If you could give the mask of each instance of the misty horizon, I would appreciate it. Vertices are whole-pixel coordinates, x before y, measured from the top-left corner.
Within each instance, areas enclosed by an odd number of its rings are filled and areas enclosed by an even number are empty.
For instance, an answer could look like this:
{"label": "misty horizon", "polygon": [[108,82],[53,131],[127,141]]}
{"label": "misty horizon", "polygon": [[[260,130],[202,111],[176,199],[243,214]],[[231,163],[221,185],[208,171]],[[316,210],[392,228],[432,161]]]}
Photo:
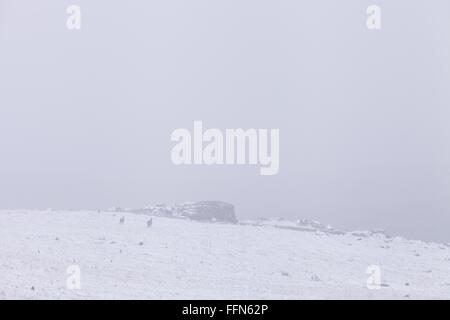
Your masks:
{"label": "misty horizon", "polygon": [[[82,29],[70,32],[66,27],[66,7],[73,2],[0,0],[0,209],[104,209],[115,206],[137,208],[160,203],[181,203],[186,201],[219,200],[234,204],[238,219],[279,216],[288,219],[309,218],[346,230],[383,229],[389,234],[430,241],[450,242],[450,89],[450,21],[448,17],[450,2],[442,0],[430,5],[417,0],[377,1],[383,9],[383,23],[380,31],[368,31],[365,24],[367,3],[348,1],[344,3],[288,0],[274,7],[272,1],[244,1],[210,2],[201,0],[156,2],[141,1],[113,3],[106,1],[75,1],[82,9]],[[279,171],[273,176],[259,176],[259,167],[246,164],[237,166],[220,165],[176,166],[171,162],[171,133],[178,128],[191,128],[195,120],[203,121],[206,129],[255,128],[280,129]]]}

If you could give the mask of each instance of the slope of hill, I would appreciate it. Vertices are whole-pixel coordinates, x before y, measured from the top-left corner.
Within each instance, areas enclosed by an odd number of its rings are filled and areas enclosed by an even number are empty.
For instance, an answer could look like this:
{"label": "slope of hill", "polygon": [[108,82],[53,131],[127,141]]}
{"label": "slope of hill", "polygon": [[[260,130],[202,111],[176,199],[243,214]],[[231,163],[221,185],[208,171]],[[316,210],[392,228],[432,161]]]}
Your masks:
{"label": "slope of hill", "polygon": [[[201,222],[177,218],[153,217],[152,227],[146,227],[150,216],[123,212],[69,211],[0,211],[0,299],[103,299],[303,299],[329,298],[370,299],[395,299],[450,298],[450,250],[449,245],[393,238],[377,233],[336,233],[280,227],[267,223],[230,224]],[[369,290],[367,286],[367,268],[372,265],[380,266],[381,280],[379,289]],[[79,268],[81,289],[76,290],[67,285],[68,269]],[[124,224],[118,223],[124,216]]]}

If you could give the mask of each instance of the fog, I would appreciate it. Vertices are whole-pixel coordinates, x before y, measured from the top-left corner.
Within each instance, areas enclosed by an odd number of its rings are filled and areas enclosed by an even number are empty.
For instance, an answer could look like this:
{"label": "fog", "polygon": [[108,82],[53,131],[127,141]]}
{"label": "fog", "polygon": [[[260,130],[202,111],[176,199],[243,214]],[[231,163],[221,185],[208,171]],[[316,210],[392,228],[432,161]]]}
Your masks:
{"label": "fog", "polygon": [[[173,203],[191,200],[223,200],[234,204],[238,218],[279,216],[287,218],[305,217],[347,229],[386,229],[390,234],[427,240],[450,241],[450,109],[450,1],[444,0],[429,2],[416,0],[374,1],[382,8],[382,29],[374,31],[366,28],[366,9],[373,1],[220,0],[114,1],[0,0],[0,208],[105,208],[113,206],[140,207],[162,202]],[[195,120],[201,120],[206,128],[277,128],[280,133],[280,169],[276,176],[260,176],[258,167],[249,165],[175,166],[170,159],[172,131],[178,128],[192,129]],[[82,30],[68,31],[66,7],[72,3],[81,6]]]}

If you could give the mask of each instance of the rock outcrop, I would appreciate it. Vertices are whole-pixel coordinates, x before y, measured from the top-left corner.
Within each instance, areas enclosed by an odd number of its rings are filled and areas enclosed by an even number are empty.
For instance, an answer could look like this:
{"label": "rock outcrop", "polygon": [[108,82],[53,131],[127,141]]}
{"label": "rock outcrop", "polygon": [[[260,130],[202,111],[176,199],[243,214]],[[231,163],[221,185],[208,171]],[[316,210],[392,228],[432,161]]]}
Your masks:
{"label": "rock outcrop", "polygon": [[219,201],[202,201],[198,202],[188,203],[182,205],[178,207],[178,213],[193,220],[213,221],[217,222],[221,222],[236,223],[237,221],[234,210],[234,206],[228,203],[223,202]]}
{"label": "rock outcrop", "polygon": [[199,202],[188,202],[180,204],[171,205],[161,204],[141,209],[135,209],[130,211],[139,214],[143,214],[179,218],[185,218],[202,221],[218,222],[237,223],[238,221],[235,214],[234,205],[220,201],[201,201]]}

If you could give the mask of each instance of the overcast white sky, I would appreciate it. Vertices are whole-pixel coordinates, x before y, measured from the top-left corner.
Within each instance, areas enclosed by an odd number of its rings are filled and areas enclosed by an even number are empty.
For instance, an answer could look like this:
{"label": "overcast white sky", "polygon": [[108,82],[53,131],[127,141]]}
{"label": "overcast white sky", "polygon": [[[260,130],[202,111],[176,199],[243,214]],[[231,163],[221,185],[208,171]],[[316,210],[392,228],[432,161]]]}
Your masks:
{"label": "overcast white sky", "polygon": [[[103,208],[113,206],[140,207],[161,202],[171,203],[190,200],[223,200],[235,204],[239,219],[262,216],[305,217],[320,220],[340,228],[357,229],[383,228],[392,233],[414,238],[450,241],[450,1],[280,0],[208,0],[122,1],[0,0],[0,208]],[[170,160],[170,132],[179,127],[191,128],[194,120],[202,120],[205,127],[226,128],[279,128],[281,141],[280,172],[277,176],[260,176],[258,167],[216,166],[174,166]],[[82,30],[73,32],[66,30],[66,9],[69,4],[79,4],[82,10]],[[382,9],[382,30],[373,32],[366,29],[366,7],[377,3]]]}

